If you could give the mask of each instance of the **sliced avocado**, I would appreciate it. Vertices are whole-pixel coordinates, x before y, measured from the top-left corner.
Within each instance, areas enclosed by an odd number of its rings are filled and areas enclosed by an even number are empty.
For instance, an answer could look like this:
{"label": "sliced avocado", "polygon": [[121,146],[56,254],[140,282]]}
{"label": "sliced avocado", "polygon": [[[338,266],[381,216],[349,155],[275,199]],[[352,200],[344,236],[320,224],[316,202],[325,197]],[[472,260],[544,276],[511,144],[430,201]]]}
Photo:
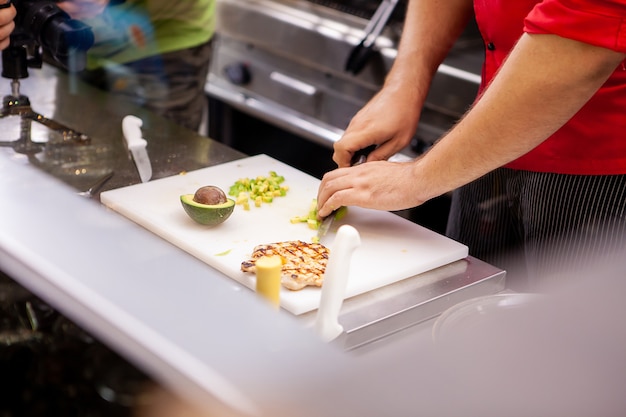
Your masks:
{"label": "sliced avocado", "polygon": [[181,203],[186,213],[195,221],[200,224],[211,226],[215,226],[221,224],[231,215],[234,210],[235,204],[235,200],[231,199],[224,203],[215,205],[209,205],[198,203],[193,200],[194,194],[185,194],[180,196]]}

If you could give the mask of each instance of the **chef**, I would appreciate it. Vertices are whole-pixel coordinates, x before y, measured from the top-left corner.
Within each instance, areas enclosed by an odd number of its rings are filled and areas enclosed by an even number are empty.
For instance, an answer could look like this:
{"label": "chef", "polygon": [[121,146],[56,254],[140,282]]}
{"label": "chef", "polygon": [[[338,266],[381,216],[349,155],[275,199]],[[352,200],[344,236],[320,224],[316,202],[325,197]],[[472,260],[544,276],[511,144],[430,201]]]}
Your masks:
{"label": "chef", "polygon": [[[446,0],[439,2],[412,0],[408,3],[407,16],[396,59],[380,92],[352,119],[343,137],[335,144],[333,158],[339,168],[324,175],[318,194],[319,216],[325,216],[338,207],[354,205],[384,210],[408,209],[454,189],[447,235],[468,245],[471,254],[507,270],[508,279],[523,288],[541,288],[554,282],[566,268],[618,252],[625,242],[626,176],[626,37],[626,0],[521,0],[514,2],[494,0]],[[473,9],[486,48],[482,83],[477,100],[463,118],[424,155],[409,163],[395,163],[385,160],[407,146],[415,132],[433,74],[470,18]],[[368,156],[368,163],[348,168],[353,153],[372,144],[379,146]]]}

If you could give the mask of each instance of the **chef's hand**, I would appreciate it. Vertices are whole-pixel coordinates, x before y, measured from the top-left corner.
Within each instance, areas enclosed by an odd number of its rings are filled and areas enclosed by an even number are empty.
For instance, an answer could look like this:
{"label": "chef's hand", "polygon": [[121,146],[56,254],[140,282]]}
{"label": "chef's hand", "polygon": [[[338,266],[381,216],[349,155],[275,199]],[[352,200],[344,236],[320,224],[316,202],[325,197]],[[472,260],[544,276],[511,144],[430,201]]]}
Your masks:
{"label": "chef's hand", "polygon": [[4,50],[9,46],[10,42],[10,36],[13,31],[15,27],[14,19],[16,15],[16,11],[13,5],[11,5],[8,7],[0,9],[0,50]]}
{"label": "chef's hand", "polygon": [[354,152],[372,145],[378,145],[377,149],[369,154],[367,161],[385,160],[397,153],[408,145],[416,131],[421,110],[421,101],[418,89],[412,89],[405,86],[399,87],[391,84],[386,86],[377,94],[354,116],[341,139],[334,144],[334,150],[333,159],[339,167],[349,167]]}
{"label": "chef's hand", "polygon": [[417,161],[405,162],[371,161],[354,167],[338,168],[325,174],[322,179],[317,197],[318,207],[318,213],[320,217],[328,216],[334,210],[342,206],[357,206],[374,209],[390,211],[400,210],[418,206],[430,198],[434,197],[419,179],[419,166]]}
{"label": "chef's hand", "polygon": [[57,3],[57,6],[66,12],[74,19],[80,20],[81,19],[92,18],[100,14],[105,9],[109,2],[109,0],[68,0]]}

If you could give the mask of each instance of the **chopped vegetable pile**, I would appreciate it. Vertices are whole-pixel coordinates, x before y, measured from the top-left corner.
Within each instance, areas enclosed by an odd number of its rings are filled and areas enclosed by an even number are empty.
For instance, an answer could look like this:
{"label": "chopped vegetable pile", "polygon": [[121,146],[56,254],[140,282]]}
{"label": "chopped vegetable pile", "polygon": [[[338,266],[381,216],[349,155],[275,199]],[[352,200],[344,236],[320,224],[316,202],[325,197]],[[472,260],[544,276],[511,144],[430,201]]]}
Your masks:
{"label": "chopped vegetable pile", "polygon": [[250,199],[256,207],[260,207],[264,203],[272,203],[274,198],[285,196],[289,188],[281,183],[285,182],[285,177],[278,175],[275,171],[270,171],[268,176],[258,176],[252,179],[248,178],[242,178],[235,182],[230,188],[228,194],[235,198],[236,204],[241,205],[246,210],[250,210]]}
{"label": "chopped vegetable pile", "polygon": [[[300,216],[295,216],[290,219],[290,223],[304,223],[306,222],[309,228],[314,230],[318,230],[320,226],[322,219],[318,216],[317,205],[317,199],[314,198],[310,204],[308,214]],[[335,216],[335,220],[339,220],[345,216],[347,212],[347,207],[341,207],[330,215]]]}
{"label": "chopped vegetable pile", "polygon": [[318,217],[317,210],[317,199],[314,198],[310,204],[308,213],[304,215],[299,216],[295,216],[290,219],[290,223],[307,223],[309,228],[315,230],[319,229],[322,220]]}

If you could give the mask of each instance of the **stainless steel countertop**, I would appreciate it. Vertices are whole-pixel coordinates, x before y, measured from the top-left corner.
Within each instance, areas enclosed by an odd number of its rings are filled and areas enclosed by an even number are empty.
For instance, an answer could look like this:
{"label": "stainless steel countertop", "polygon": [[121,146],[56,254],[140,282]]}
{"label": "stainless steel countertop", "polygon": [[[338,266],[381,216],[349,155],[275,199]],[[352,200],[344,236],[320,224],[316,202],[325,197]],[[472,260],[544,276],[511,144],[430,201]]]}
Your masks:
{"label": "stainless steel countertop", "polygon": [[[104,190],[139,183],[139,177],[124,148],[120,122],[125,115],[134,114],[142,119],[155,179],[240,158],[243,154],[89,87],[46,66],[23,81],[21,92],[29,97],[35,110],[89,136],[91,141],[78,155],[66,144],[45,143],[43,152],[30,156],[14,152],[10,145],[0,149],[0,269],[180,394],[207,403],[225,403],[240,410],[261,409],[260,415],[279,405],[285,409],[297,405],[304,415],[332,414],[341,405],[362,415],[384,415],[384,406],[354,393],[326,393],[328,404],[317,402],[303,391],[286,397],[280,393],[293,389],[289,381],[295,375],[306,380],[307,389],[322,390],[329,378],[354,378],[367,369],[348,360],[345,352],[430,319],[447,307],[469,297],[500,291],[504,285],[504,272],[471,257],[395,285],[345,301],[340,318],[347,333],[342,346],[321,344],[307,327],[312,316],[296,319],[288,313],[271,311],[250,292],[207,265],[120,216],[76,194],[76,190],[85,190],[101,175],[113,169],[114,177],[105,185]],[[55,146],[68,153],[55,160]],[[11,91],[8,79],[2,92]]]}
{"label": "stainless steel countertop", "polygon": [[[245,155],[218,142],[181,127],[161,117],[157,117],[150,112],[85,84],[71,76],[60,74],[53,67],[45,66],[40,70],[30,70],[30,76],[21,81],[21,93],[29,98],[34,111],[89,136],[89,144],[77,145],[58,139],[45,145],[42,152],[30,157],[18,154],[7,144],[0,151],[13,159],[23,159],[80,190],[86,190],[102,175],[112,170],[114,177],[104,185],[102,191],[140,183],[139,176],[126,150],[121,127],[122,118],[131,113],[143,120],[142,133],[148,144],[147,148],[153,167],[153,179],[176,175],[180,173],[241,158]],[[3,96],[11,92],[10,79],[0,79],[0,92]],[[40,132],[41,128],[38,123],[33,123],[33,140],[37,142],[41,136],[45,139],[46,132]],[[18,131],[7,134],[5,129],[4,136],[0,136],[0,142],[19,138]],[[15,125],[15,121],[4,121],[2,127]]]}

